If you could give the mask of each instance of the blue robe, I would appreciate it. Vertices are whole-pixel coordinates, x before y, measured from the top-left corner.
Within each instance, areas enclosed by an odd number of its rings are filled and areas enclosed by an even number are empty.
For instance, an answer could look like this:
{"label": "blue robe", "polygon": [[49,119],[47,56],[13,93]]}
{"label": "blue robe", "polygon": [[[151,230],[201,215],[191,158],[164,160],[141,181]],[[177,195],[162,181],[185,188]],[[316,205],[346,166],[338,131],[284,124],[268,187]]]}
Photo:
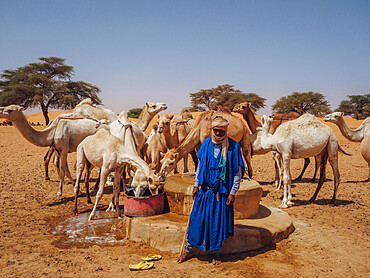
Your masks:
{"label": "blue robe", "polygon": [[[219,163],[221,156],[221,151],[216,159],[214,156],[214,145],[210,136],[202,144],[197,154],[199,161],[199,169],[198,178],[200,189],[195,199],[189,221],[188,240],[190,244],[205,251],[209,250],[211,251],[221,249],[223,240],[234,235],[234,211],[232,205],[227,206],[226,201],[233,184],[233,178],[239,170],[240,165],[242,169],[242,177],[244,173],[244,164],[239,144],[233,140],[229,138],[229,147],[227,153],[227,169],[225,181],[221,180],[220,176]],[[217,200],[217,191],[219,194],[219,200]]]}

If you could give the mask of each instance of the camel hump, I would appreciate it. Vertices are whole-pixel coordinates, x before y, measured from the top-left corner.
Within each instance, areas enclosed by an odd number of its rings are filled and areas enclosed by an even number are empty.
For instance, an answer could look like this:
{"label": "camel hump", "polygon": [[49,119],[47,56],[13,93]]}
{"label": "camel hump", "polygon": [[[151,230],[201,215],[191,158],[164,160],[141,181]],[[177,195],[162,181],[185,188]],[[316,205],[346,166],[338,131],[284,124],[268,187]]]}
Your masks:
{"label": "camel hump", "polygon": [[93,103],[91,98],[87,98],[83,100],[75,107],[81,106],[86,104],[89,105],[93,106]]}

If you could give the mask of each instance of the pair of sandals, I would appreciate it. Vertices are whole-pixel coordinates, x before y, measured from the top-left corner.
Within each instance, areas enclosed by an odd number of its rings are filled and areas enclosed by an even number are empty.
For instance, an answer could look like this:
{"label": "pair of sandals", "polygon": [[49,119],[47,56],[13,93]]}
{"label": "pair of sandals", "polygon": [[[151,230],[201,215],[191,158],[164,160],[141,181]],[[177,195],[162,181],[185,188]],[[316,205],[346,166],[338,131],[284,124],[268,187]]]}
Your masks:
{"label": "pair of sandals", "polygon": [[132,271],[145,270],[153,268],[154,264],[152,261],[157,261],[161,259],[163,257],[160,255],[151,254],[144,258],[143,257],[141,262],[137,264],[131,265],[129,265],[129,269]]}

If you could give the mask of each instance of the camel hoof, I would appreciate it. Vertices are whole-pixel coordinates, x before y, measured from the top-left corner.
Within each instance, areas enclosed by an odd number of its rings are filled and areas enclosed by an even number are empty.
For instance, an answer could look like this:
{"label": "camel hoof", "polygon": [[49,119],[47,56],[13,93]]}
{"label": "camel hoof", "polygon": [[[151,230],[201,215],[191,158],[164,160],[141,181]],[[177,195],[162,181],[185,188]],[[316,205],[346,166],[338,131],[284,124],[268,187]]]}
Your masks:
{"label": "camel hoof", "polygon": [[284,208],[288,208],[287,204],[281,204],[279,207],[279,208],[284,209]]}

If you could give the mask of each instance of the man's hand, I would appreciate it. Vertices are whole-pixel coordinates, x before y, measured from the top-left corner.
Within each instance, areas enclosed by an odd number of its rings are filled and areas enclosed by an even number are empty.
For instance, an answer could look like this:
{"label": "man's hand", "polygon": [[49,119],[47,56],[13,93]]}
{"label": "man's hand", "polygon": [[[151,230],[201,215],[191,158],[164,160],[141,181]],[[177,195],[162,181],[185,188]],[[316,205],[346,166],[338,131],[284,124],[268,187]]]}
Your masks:
{"label": "man's hand", "polygon": [[233,204],[235,200],[235,196],[230,194],[229,193],[227,200],[226,201],[226,205],[232,205]]}
{"label": "man's hand", "polygon": [[199,187],[194,187],[193,190],[192,196],[193,200],[194,200],[196,196],[199,191]]}

